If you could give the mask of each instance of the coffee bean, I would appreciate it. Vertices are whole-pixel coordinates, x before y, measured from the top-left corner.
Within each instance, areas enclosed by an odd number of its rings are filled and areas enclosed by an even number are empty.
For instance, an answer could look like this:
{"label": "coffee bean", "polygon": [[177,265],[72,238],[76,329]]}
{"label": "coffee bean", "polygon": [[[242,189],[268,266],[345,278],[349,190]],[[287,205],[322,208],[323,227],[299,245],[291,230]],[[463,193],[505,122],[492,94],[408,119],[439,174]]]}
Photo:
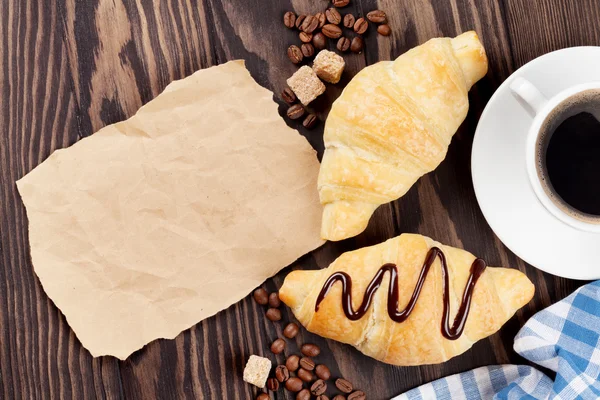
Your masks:
{"label": "coffee bean", "polygon": [[302,52],[301,51],[299,47],[295,45],[292,45],[288,47],[287,52],[288,58],[295,64],[302,62],[303,58]]}
{"label": "coffee bean", "polygon": [[368,24],[367,20],[361,17],[356,20],[353,28],[355,32],[359,34],[363,34],[367,31],[368,25]]}
{"label": "coffee bean", "polygon": [[338,378],[335,382],[335,386],[341,391],[344,393],[351,393],[353,389],[353,385],[348,381],[342,378]]}
{"label": "coffee bean", "polygon": [[388,24],[383,24],[377,27],[377,31],[380,35],[385,36],[389,36],[391,33],[391,29]]}
{"label": "coffee bean", "polygon": [[300,15],[296,17],[296,20],[295,25],[297,29],[300,29],[303,22],[306,17],[306,15]]}
{"label": "coffee bean", "polygon": [[338,10],[334,8],[330,8],[325,11],[325,14],[328,22],[332,24],[339,25],[342,19],[342,18]]}
{"label": "coffee bean", "polygon": [[276,308],[280,307],[281,303],[277,292],[274,292],[269,295],[269,303],[270,307]]}
{"label": "coffee bean", "polygon": [[306,370],[310,371],[314,370],[315,366],[315,364],[313,360],[311,358],[307,357],[302,357],[299,362],[300,366]]}
{"label": "coffee bean", "polygon": [[303,122],[303,126],[307,129],[312,129],[317,125],[318,121],[318,119],[316,115],[311,113],[306,116]]}
{"label": "coffee bean", "polygon": [[301,346],[301,353],[308,357],[315,357],[319,355],[320,353],[320,349],[317,345],[313,344],[305,344]]}
{"label": "coffee bean", "polygon": [[350,2],[350,0],[332,0],[332,4],[336,7],[338,7],[338,8],[347,6]]}
{"label": "coffee bean", "polygon": [[300,118],[304,115],[305,110],[301,104],[297,104],[290,106],[287,111],[287,114],[289,118],[294,120]]}
{"label": "coffee bean", "polygon": [[319,32],[313,35],[313,37],[312,42],[315,48],[320,50],[326,47],[326,39],[323,33]]}
{"label": "coffee bean", "polygon": [[280,338],[277,338],[271,345],[270,350],[275,354],[279,354],[285,350],[286,344],[284,340]]}
{"label": "coffee bean", "polygon": [[284,14],[284,24],[286,27],[291,29],[295,27],[296,17],[295,13],[289,11]]}
{"label": "coffee bean", "polygon": [[300,40],[304,43],[310,43],[313,37],[313,34],[309,34],[305,32],[300,32],[299,35]]}
{"label": "coffee bean", "polygon": [[285,386],[287,390],[293,392],[297,392],[301,391],[303,387],[303,383],[299,378],[295,377],[291,377],[286,381]]}
{"label": "coffee bean", "polygon": [[319,23],[318,25],[318,29],[320,29],[325,25],[326,21],[326,17],[325,13],[322,12],[315,14],[315,19],[316,17]]}
{"label": "coffee bean", "polygon": [[282,315],[280,310],[275,308],[269,308],[266,313],[266,317],[271,321],[277,321],[281,320]]}
{"label": "coffee bean", "polygon": [[308,43],[304,43],[301,45],[301,49],[303,56],[308,58],[313,56],[314,54],[314,48],[312,44]]}
{"label": "coffee bean", "polygon": [[301,30],[307,33],[313,33],[315,29],[317,29],[319,23],[318,19],[311,15],[308,15],[304,20],[301,26]]}
{"label": "coffee bean", "polygon": [[352,29],[354,25],[355,21],[355,17],[351,14],[346,14],[343,19],[343,25],[347,28],[348,28]]}
{"label": "coffee bean", "polygon": [[266,290],[262,288],[259,288],[254,291],[253,296],[256,302],[261,305],[266,305],[268,302],[268,294]]}
{"label": "coffee bean", "polygon": [[268,390],[273,391],[277,391],[279,388],[279,382],[274,378],[269,378],[267,381],[267,386]]}
{"label": "coffee bean", "polygon": [[322,33],[326,36],[330,38],[335,39],[339,38],[342,34],[342,31],[340,27],[336,25],[332,24],[326,24],[322,29]]}
{"label": "coffee bean", "polygon": [[294,372],[298,369],[300,357],[297,355],[292,355],[287,358],[286,362],[286,366],[289,371]]}
{"label": "coffee bean", "polygon": [[313,395],[318,396],[324,393],[327,389],[327,385],[321,378],[313,383],[310,390]]}
{"label": "coffee bean", "polygon": [[270,400],[270,396],[269,395],[265,393],[263,393],[259,394],[256,398],[256,400]]}
{"label": "coffee bean", "polygon": [[323,394],[321,396],[320,394],[317,398],[317,400],[329,400],[329,397],[327,395]]}
{"label": "coffee bean", "polygon": [[337,395],[331,400],[346,400],[346,397],[342,395]]}
{"label": "coffee bean", "polygon": [[380,10],[373,10],[367,14],[367,19],[372,22],[380,24],[381,23],[385,23],[387,19],[385,12],[384,12]]}
{"label": "coffee bean", "polygon": [[338,39],[337,46],[336,46],[339,51],[344,52],[348,51],[350,47],[351,43],[350,39],[347,38],[342,36]]}
{"label": "coffee bean", "polygon": [[308,382],[312,381],[314,377],[312,373],[302,368],[300,368],[296,373],[297,377],[301,379],[303,381]]}
{"label": "coffee bean", "polygon": [[354,37],[351,43],[350,48],[352,52],[357,53],[361,53],[363,49],[364,45],[364,42],[362,38],[358,36],[356,37]]}
{"label": "coffee bean", "polygon": [[296,397],[296,400],[310,400],[311,396],[310,392],[307,388],[303,389],[299,392],[298,393]]}
{"label": "coffee bean", "polygon": [[285,88],[282,92],[281,94],[282,98],[285,102],[289,104],[293,104],[296,100],[296,97],[293,91],[289,88]]}
{"label": "coffee bean", "polygon": [[366,396],[364,392],[360,391],[356,391],[354,392],[348,396],[348,400],[365,400],[366,398]]}
{"label": "coffee bean", "polygon": [[283,333],[283,335],[287,338],[291,339],[295,337],[298,333],[299,332],[299,328],[297,324],[295,323],[290,323],[284,328]]}
{"label": "coffee bean", "polygon": [[316,374],[320,379],[327,380],[331,377],[331,373],[328,367],[322,364],[316,366],[315,371]]}
{"label": "coffee bean", "polygon": [[290,376],[290,375],[289,371],[285,365],[278,365],[275,371],[275,375],[277,380],[282,383],[288,380]]}

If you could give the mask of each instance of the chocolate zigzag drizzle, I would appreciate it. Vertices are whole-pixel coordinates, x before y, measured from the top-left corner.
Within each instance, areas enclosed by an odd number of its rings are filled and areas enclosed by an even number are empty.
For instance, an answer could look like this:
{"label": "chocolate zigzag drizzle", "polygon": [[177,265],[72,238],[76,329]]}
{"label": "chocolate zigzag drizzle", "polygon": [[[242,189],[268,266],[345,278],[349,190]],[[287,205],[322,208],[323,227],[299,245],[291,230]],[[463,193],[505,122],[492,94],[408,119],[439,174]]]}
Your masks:
{"label": "chocolate zigzag drizzle", "polygon": [[450,340],[455,340],[462,334],[468,316],[474,288],[477,281],[486,268],[486,262],[479,258],[474,261],[470,269],[470,274],[464,291],[462,300],[452,326],[449,325],[450,304],[449,293],[449,273],[445,255],[438,247],[432,247],[427,254],[426,258],[412,295],[406,307],[402,311],[398,310],[399,293],[398,282],[398,271],[395,264],[387,263],[380,268],[366,289],[361,305],[355,311],[352,306],[352,279],[347,273],[340,271],[334,273],[326,280],[321,291],[318,296],[315,307],[315,312],[319,311],[319,306],[331,288],[337,281],[341,282],[343,287],[342,298],[342,304],[344,312],[347,318],[353,321],[360,319],[365,315],[371,304],[374,294],[380,287],[385,273],[390,272],[390,281],[387,306],[390,318],[396,322],[400,323],[406,320],[412,312],[419,297],[427,275],[436,258],[440,259],[442,268],[443,288],[443,315],[441,323],[442,336]]}

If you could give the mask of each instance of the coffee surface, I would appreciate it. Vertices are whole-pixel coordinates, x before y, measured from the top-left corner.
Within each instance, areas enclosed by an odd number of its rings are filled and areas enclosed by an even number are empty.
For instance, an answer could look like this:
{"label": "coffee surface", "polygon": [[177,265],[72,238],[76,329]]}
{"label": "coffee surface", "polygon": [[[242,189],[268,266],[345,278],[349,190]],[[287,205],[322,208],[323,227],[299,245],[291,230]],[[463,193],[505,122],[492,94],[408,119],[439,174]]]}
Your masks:
{"label": "coffee surface", "polygon": [[569,214],[576,217],[586,219],[590,216],[600,216],[600,123],[593,114],[600,115],[600,91],[584,92],[584,93],[568,100],[555,109],[547,119],[542,129],[541,141],[539,151],[539,164],[542,180],[550,197],[559,202],[561,207]]}

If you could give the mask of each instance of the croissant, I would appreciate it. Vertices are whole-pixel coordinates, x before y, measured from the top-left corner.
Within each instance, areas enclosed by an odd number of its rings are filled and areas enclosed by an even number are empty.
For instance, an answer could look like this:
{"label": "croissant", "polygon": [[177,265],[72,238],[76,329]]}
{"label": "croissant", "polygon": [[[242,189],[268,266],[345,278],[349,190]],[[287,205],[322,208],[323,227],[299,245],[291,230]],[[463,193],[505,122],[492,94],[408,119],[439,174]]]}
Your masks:
{"label": "croissant", "polygon": [[410,366],[443,362],[468,350],[475,342],[496,332],[515,312],[533,297],[534,286],[524,274],[517,270],[504,268],[487,268],[484,261],[463,250],[443,245],[427,237],[414,234],[403,234],[380,244],[344,253],[326,269],[314,271],[297,270],[288,274],[279,292],[280,299],[291,308],[297,319],[310,331],[325,337],[352,345],[365,354],[386,363],[402,366]]}
{"label": "croissant", "polygon": [[321,233],[323,239],[340,240],[357,235],[365,229],[372,214],[378,206],[402,197],[421,176],[435,169],[444,159],[452,137],[466,116],[468,109],[468,92],[472,85],[487,73],[486,54],[475,32],[467,32],[453,39],[447,38],[433,39],[405,53],[394,61],[384,61],[365,68],[352,79],[341,95],[334,103],[327,119],[324,134],[325,149],[318,180],[319,199],[324,206]]}

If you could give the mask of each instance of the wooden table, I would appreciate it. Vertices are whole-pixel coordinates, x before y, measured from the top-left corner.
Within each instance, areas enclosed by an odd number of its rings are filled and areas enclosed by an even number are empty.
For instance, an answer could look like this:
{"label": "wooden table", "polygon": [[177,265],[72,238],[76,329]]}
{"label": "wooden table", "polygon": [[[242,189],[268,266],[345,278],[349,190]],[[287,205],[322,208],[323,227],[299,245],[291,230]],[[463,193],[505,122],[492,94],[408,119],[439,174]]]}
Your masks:
{"label": "wooden table", "polygon": [[[240,399],[253,398],[257,390],[241,380],[244,363],[250,354],[269,354],[266,345],[281,333],[281,326],[264,319],[264,312],[250,297],[179,335],[175,340],[156,340],[121,363],[113,357],[92,358],[73,334],[60,311],[49,301],[33,271],[29,255],[26,215],[14,183],[57,149],[66,147],[106,125],[128,118],[173,80],[190,75],[193,71],[235,59],[244,58],[254,78],[278,94],[295,68],[285,56],[287,45],[298,42],[297,36],[282,25],[283,12],[315,13],[324,10],[328,3],[322,0],[5,0],[0,3],[0,398],[22,398],[99,398],[164,399],[175,398]],[[494,336],[477,343],[470,351],[442,365],[407,368],[389,366],[369,358],[350,347],[302,331],[296,342],[315,342],[324,349],[319,359],[330,366],[335,376],[344,376],[367,393],[369,399],[385,399],[421,384],[446,375],[489,364],[526,362],[512,351],[513,338],[521,325],[535,312],[566,296],[584,282],[556,278],[529,266],[504,247],[487,225],[476,203],[470,173],[470,151],[476,124],[485,104],[499,84],[520,66],[543,53],[570,46],[600,44],[600,3],[592,0],[379,0],[354,0],[342,11],[360,15],[377,8],[387,11],[393,32],[391,38],[378,37],[371,28],[363,55],[347,55],[348,77],[375,61],[391,59],[434,36],[451,36],[475,28],[486,47],[490,62],[490,73],[472,90],[470,115],[456,135],[445,160],[437,170],[421,179],[402,200],[380,207],[364,235],[339,243],[331,243],[298,261],[292,268],[323,268],[342,252],[383,241],[402,232],[417,232],[466,249],[496,264],[523,270],[537,286],[536,297]],[[343,85],[330,86],[325,97],[317,102],[324,119],[329,104],[340,94]],[[314,147],[322,152],[322,127],[310,132],[298,127]],[[290,268],[265,283],[269,290],[277,290]],[[277,399],[293,398],[280,389]],[[284,319],[292,319],[291,312],[285,311]],[[293,343],[288,351],[298,351]]]}

